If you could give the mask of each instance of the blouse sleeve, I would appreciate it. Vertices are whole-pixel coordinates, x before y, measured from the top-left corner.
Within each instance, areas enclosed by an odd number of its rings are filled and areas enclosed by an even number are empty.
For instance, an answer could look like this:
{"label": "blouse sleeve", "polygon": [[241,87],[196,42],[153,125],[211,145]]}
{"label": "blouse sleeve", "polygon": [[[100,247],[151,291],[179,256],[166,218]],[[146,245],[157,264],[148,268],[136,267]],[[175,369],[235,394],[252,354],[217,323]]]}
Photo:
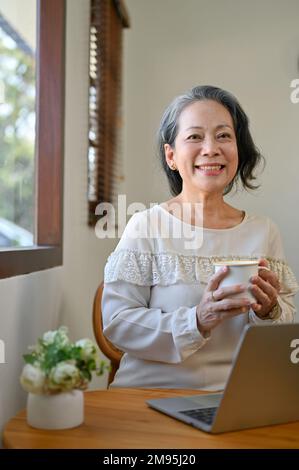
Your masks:
{"label": "blouse sleeve", "polygon": [[116,249],[110,256],[105,267],[104,288],[102,299],[103,331],[105,336],[121,350],[142,359],[147,360],[174,363],[180,363],[204,345],[208,339],[203,337],[198,331],[196,316],[196,307],[182,307],[170,312],[165,312],[158,308],[149,308],[151,291],[151,287],[158,282],[164,274],[158,270],[153,252],[152,240],[144,234],[145,218],[143,212],[134,215],[130,220]]}
{"label": "blouse sleeve", "polygon": [[204,345],[208,339],[203,337],[198,330],[196,316],[196,306],[191,308],[181,307],[171,312],[163,312],[157,308],[148,308],[151,288],[150,286],[138,286],[122,280],[104,284],[102,304],[104,335],[121,350],[144,360],[156,361],[172,363],[180,363]]}
{"label": "blouse sleeve", "polygon": [[299,286],[294,274],[285,259],[282,241],[280,232],[276,224],[269,220],[269,233],[268,256],[266,256],[269,263],[269,268],[278,276],[281,287],[278,297],[278,301],[277,305],[270,313],[270,318],[266,320],[260,319],[251,309],[249,316],[250,322],[255,323],[262,323],[266,322],[271,323],[287,323],[294,322],[296,311],[294,300],[295,295],[299,290]]}

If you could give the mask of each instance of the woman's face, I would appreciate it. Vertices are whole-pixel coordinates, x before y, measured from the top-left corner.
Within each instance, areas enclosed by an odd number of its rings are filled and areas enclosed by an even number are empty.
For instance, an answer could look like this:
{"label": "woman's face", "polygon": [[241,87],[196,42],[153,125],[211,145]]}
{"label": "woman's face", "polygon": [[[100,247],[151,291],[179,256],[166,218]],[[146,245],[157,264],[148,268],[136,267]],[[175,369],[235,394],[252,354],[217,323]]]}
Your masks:
{"label": "woman's face", "polygon": [[183,191],[196,195],[202,192],[207,193],[217,193],[222,194],[224,189],[231,181],[237,172],[238,164],[238,153],[235,133],[232,118],[228,110],[220,104],[212,100],[204,100],[193,103],[183,110],[178,121],[178,134],[173,148],[168,143],[164,146],[167,163],[171,166],[174,161],[183,181]]}

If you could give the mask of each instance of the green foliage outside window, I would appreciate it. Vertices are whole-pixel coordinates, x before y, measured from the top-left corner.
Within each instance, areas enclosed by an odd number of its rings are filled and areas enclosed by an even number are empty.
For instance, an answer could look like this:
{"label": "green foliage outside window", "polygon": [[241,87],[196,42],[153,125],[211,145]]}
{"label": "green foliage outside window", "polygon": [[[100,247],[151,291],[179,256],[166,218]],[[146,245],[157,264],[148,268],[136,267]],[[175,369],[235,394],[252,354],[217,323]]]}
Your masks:
{"label": "green foliage outside window", "polygon": [[4,104],[0,104],[0,218],[6,219],[33,233],[34,223],[34,163],[35,141],[35,58],[18,47],[15,41],[0,28],[0,80],[4,84],[5,96]]}

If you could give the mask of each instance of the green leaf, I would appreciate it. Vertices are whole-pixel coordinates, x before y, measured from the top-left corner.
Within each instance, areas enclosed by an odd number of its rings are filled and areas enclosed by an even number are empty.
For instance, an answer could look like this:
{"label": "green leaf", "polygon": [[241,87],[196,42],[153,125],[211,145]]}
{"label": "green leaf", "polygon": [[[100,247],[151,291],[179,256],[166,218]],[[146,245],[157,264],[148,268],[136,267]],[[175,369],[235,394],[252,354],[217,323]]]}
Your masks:
{"label": "green leaf", "polygon": [[34,364],[34,363],[36,360],[36,356],[33,354],[24,354],[23,357],[25,362],[29,364]]}

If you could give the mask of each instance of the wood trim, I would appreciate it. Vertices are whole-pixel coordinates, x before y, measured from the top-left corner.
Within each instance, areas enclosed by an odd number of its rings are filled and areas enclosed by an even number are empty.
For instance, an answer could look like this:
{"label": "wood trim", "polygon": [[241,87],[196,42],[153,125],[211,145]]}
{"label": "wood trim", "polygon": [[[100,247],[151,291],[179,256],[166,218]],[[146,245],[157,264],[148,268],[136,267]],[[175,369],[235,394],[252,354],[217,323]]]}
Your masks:
{"label": "wood trim", "polygon": [[98,345],[100,349],[103,353],[111,362],[111,367],[109,372],[108,381],[108,386],[113,382],[117,369],[118,371],[120,361],[123,355],[123,351],[122,351],[117,348],[104,336],[103,332],[103,328],[102,309],[101,307],[104,284],[103,281],[99,286],[94,297],[93,310],[92,323],[93,321],[93,331]]}
{"label": "wood trim", "polygon": [[36,212],[37,216],[36,227],[36,245],[32,247],[0,249],[0,278],[24,274],[54,267],[62,264],[63,216],[63,164],[64,142],[64,101],[65,63],[65,34],[66,4],[65,0],[38,0],[37,17],[37,69],[36,130]]}
{"label": "wood trim", "polygon": [[64,117],[64,76],[65,48],[65,0],[39,0],[38,49],[37,92],[37,102],[38,110],[36,156],[37,168],[37,245],[58,245],[62,243],[63,208],[63,175]]}
{"label": "wood trim", "polygon": [[62,247],[61,246],[20,248],[13,250],[1,250],[0,255],[0,279],[11,277],[13,276],[25,274],[51,268],[62,264]]}

